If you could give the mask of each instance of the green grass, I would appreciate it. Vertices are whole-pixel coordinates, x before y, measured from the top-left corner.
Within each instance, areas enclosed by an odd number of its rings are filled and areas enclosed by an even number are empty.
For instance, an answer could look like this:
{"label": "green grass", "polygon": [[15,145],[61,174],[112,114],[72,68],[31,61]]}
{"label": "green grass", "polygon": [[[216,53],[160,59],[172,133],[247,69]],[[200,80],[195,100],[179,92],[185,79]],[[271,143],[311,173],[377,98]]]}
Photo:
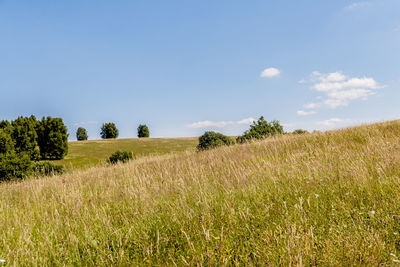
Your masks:
{"label": "green grass", "polygon": [[75,170],[64,175],[37,179],[33,178],[19,183],[0,183],[0,256],[9,266],[127,266],[131,265],[154,266],[214,266],[227,265],[248,266],[267,265],[276,266],[311,265],[334,266],[390,266],[398,264],[400,257],[400,122],[393,121],[331,132],[280,136],[249,144],[226,147],[200,153],[187,151],[139,158],[126,164],[93,167],[85,170]]}
{"label": "green grass", "polygon": [[181,151],[194,151],[198,142],[198,138],[135,138],[131,139],[112,139],[102,140],[80,141],[69,142],[69,151],[67,156],[63,160],[55,161],[55,163],[63,165],[68,169],[87,167],[103,163],[110,157],[112,153],[118,150],[124,150],[133,152],[134,157],[138,158],[140,157],[157,154],[162,154]]}

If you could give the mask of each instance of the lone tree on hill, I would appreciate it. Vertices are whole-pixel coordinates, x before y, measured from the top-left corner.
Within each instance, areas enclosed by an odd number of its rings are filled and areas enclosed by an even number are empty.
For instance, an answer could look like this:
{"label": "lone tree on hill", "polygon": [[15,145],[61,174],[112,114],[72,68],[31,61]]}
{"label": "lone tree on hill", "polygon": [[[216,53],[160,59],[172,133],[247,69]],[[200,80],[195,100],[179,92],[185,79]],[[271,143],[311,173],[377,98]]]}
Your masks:
{"label": "lone tree on hill", "polygon": [[146,138],[150,136],[149,127],[148,129],[147,125],[139,125],[137,129],[138,133],[138,137],[141,138]]}
{"label": "lone tree on hill", "polygon": [[102,139],[106,139],[117,138],[119,134],[119,132],[115,124],[116,123],[104,123],[101,128],[101,132],[100,134]]}
{"label": "lone tree on hill", "polygon": [[78,141],[80,141],[87,140],[88,138],[87,132],[85,128],[81,127],[80,126],[77,130],[76,135]]}

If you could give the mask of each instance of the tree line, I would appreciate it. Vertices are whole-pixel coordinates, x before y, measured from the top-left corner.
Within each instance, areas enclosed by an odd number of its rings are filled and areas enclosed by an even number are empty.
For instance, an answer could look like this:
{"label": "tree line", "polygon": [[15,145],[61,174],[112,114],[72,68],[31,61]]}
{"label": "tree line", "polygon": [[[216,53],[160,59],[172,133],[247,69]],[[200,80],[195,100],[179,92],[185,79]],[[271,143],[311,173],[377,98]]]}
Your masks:
{"label": "tree line", "polygon": [[[100,129],[100,135],[102,139],[113,139],[118,138],[119,134],[119,131],[115,123],[111,122],[109,122],[103,124]],[[150,137],[150,133],[149,129],[147,125],[142,125],[142,124],[138,126],[137,131],[137,136],[140,138],[145,138]],[[88,139],[88,135],[86,129],[82,127],[79,127],[76,132],[76,137],[78,141],[83,141]]]}
{"label": "tree line", "polygon": [[[44,117],[38,121],[34,115],[27,117],[19,117],[11,122],[4,120],[0,122],[0,179],[5,180],[13,178],[22,178],[36,170],[40,172],[47,172],[50,167],[52,168],[49,164],[37,163],[40,160],[54,160],[64,158],[68,152],[68,139],[67,128],[61,118]],[[53,169],[59,169],[55,165]]]}

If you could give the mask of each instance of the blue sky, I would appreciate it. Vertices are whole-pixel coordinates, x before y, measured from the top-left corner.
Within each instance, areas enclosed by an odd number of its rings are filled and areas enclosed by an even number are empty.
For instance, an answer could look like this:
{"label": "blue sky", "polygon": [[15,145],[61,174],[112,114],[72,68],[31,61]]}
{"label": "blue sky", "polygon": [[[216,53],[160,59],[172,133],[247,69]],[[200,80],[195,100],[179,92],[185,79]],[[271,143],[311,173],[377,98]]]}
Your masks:
{"label": "blue sky", "polygon": [[376,121],[400,118],[400,0],[354,1],[345,0],[325,1],[260,1],[212,0],[192,1],[118,0],[20,1],[0,0],[0,119],[13,119],[20,115],[29,115],[62,117],[67,125],[71,139],[75,138],[75,130],[81,126],[88,129],[90,139],[99,139],[99,128],[103,122],[114,121],[120,130],[120,137],[135,137],[137,125],[147,123],[154,137],[197,136],[208,130],[216,130],[225,134],[236,135],[247,129],[251,119],[262,115],[268,120],[279,119],[287,131],[299,128],[323,130]]}

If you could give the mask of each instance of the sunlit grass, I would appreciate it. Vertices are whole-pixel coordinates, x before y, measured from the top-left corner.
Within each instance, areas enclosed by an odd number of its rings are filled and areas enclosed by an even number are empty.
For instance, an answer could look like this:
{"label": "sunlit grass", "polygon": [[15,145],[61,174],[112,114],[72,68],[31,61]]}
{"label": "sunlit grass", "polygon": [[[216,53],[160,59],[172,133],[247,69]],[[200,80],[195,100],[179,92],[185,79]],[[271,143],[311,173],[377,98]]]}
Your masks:
{"label": "sunlit grass", "polygon": [[151,155],[157,155],[188,150],[190,151],[194,151],[198,141],[198,138],[133,138],[131,139],[109,139],[103,140],[77,141],[69,142],[69,152],[65,159],[59,161],[55,161],[55,163],[63,165],[68,169],[77,168],[85,168],[106,162],[106,161],[111,154],[118,150],[131,151],[136,158]]}
{"label": "sunlit grass", "polygon": [[285,265],[394,265],[400,258],[400,123],[396,121],[330,132],[292,136],[286,135],[250,144],[227,147],[199,153],[190,151],[140,158],[129,163],[115,166],[99,166],[83,170],[77,170],[62,176],[34,179],[19,183],[5,183],[0,185],[0,258],[10,265],[48,265],[108,266],[113,265]]}

